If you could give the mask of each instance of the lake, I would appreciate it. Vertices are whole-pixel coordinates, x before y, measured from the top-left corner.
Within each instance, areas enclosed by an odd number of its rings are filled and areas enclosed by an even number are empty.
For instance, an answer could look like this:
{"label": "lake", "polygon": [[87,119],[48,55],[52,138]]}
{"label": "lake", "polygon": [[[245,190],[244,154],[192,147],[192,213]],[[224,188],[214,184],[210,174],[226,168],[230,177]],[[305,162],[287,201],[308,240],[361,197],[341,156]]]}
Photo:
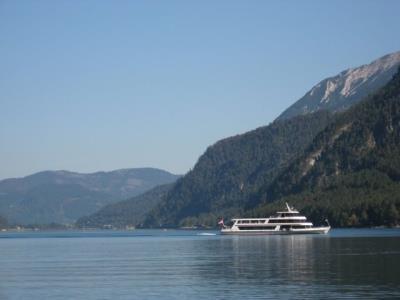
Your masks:
{"label": "lake", "polygon": [[0,232],[0,299],[204,299],[387,299],[400,298],[400,229],[334,229],[327,235],[261,236],[220,236],[217,231],[155,230],[71,232]]}

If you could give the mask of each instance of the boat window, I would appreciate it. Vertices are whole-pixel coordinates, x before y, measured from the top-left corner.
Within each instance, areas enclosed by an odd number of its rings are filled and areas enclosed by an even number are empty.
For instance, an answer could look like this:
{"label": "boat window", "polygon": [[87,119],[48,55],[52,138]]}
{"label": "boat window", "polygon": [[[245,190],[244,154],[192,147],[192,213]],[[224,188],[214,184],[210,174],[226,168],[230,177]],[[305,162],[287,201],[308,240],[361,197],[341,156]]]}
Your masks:
{"label": "boat window", "polygon": [[243,224],[248,223],[249,223],[249,220],[243,220],[242,222]]}
{"label": "boat window", "polygon": [[301,223],[306,222],[306,220],[300,219],[271,219],[270,218],[269,223]]}
{"label": "boat window", "polygon": [[251,220],[251,223],[255,224],[253,223],[258,223],[258,220]]}
{"label": "boat window", "polygon": [[275,226],[239,226],[238,229],[241,230],[271,230],[275,229]]}

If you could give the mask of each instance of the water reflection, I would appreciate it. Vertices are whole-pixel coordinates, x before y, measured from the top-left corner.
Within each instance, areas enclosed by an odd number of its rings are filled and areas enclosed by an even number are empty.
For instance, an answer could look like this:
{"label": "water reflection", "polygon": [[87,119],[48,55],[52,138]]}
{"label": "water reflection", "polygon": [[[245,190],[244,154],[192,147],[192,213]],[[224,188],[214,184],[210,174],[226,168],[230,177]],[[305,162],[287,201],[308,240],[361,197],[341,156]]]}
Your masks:
{"label": "water reflection", "polygon": [[328,236],[297,236],[239,236],[223,237],[217,241],[211,241],[201,250],[193,276],[199,276],[201,280],[208,282],[212,281],[221,286],[228,286],[232,289],[246,287],[249,293],[256,295],[264,292],[265,297],[297,296],[301,295],[305,297],[320,296],[321,292],[327,297],[336,297],[340,296],[376,298],[396,296],[400,297],[400,239],[396,237],[374,238],[332,238]]}
{"label": "water reflection", "polygon": [[378,237],[375,233],[371,236],[357,237],[358,231],[345,231],[341,234],[281,236],[197,236],[198,232],[177,232],[145,231],[127,235],[118,234],[102,236],[97,233],[86,238],[80,233],[64,233],[62,238],[53,236],[36,238],[0,238],[0,299],[88,299],[171,299],[322,299],[337,299],[348,298],[369,299],[400,298],[400,243],[399,232],[391,236]]}

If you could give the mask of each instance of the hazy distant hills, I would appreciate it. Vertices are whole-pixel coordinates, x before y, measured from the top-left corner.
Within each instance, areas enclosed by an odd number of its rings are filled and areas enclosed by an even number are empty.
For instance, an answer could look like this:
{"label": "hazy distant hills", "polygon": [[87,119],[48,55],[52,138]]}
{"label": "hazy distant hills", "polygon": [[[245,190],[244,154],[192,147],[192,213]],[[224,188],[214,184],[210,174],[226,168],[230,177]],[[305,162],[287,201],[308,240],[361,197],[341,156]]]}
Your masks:
{"label": "hazy distant hills", "polygon": [[108,172],[100,172],[88,174],[84,174],[65,171],[45,171],[21,178],[0,180],[0,215],[6,218],[11,223],[18,223],[23,224],[34,223],[43,224],[53,222],[63,223],[72,222],[80,217],[94,212],[104,205],[138,195],[158,185],[174,182],[179,176],[158,169],[148,168],[139,168],[135,169],[124,169]]}
{"label": "hazy distant hills", "polygon": [[323,80],[315,86],[300,99],[282,113],[277,119],[287,119],[297,115],[307,114],[319,110],[323,109],[335,112],[345,110],[379,88],[385,85],[393,76],[400,64],[400,52],[396,52],[382,57],[369,64],[346,70],[335,76]]}
{"label": "hazy distant hills", "polygon": [[107,205],[92,215],[80,218],[75,224],[80,228],[123,228],[127,226],[135,226],[139,225],[143,222],[144,218],[149,211],[155,207],[173,186],[173,183],[169,184],[157,186],[150,190],[142,194],[123,201]]}

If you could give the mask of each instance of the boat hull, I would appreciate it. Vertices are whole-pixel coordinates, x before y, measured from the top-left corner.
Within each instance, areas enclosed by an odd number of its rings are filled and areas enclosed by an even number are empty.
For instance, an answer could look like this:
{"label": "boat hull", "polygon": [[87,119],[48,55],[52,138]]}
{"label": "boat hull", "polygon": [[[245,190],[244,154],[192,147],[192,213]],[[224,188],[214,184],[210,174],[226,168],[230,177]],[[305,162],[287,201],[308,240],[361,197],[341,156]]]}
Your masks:
{"label": "boat hull", "polygon": [[327,227],[317,227],[302,229],[277,230],[241,230],[223,229],[221,230],[221,234],[226,235],[283,235],[304,234],[327,234],[329,231],[331,227],[329,226]]}

